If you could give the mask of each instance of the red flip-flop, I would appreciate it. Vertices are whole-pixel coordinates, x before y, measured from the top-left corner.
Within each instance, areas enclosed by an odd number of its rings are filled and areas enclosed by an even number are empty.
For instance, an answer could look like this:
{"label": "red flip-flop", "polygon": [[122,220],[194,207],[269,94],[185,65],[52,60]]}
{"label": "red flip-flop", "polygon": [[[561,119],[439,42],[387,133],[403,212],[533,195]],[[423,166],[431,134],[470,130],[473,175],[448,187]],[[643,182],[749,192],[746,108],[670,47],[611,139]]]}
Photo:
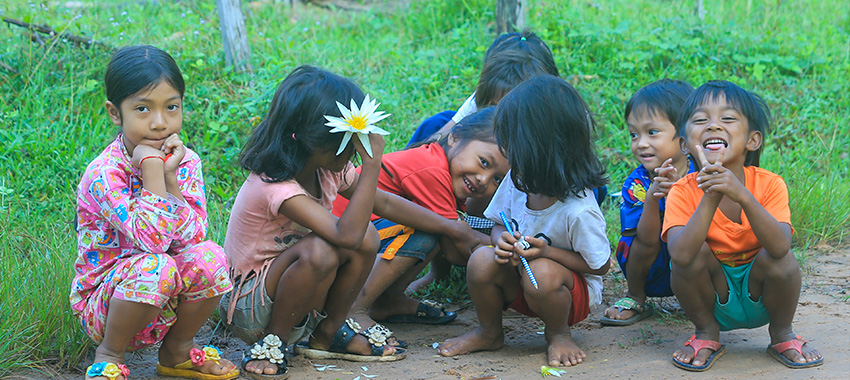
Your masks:
{"label": "red flip-flop", "polygon": [[719,341],[712,341],[708,340],[696,339],[696,335],[693,335],[686,341],[685,346],[690,346],[694,351],[694,359],[701,349],[710,349],[714,351],[706,360],[704,364],[700,366],[696,366],[690,363],[685,363],[676,359],[674,356],[672,359],[673,363],[676,367],[690,371],[699,372],[705,371],[711,368],[714,363],[714,361],[725,353],[725,346],[721,345]]}

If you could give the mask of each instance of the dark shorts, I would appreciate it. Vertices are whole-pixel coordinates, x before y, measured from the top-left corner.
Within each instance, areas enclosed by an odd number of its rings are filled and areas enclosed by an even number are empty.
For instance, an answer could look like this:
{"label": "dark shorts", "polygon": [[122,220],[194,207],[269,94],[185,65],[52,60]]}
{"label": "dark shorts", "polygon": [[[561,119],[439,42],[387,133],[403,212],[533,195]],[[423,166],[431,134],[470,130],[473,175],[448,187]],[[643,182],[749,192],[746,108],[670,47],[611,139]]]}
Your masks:
{"label": "dark shorts", "polygon": [[[574,280],[574,287],[570,291],[572,302],[568,317],[568,325],[571,326],[583,320],[588,316],[590,311],[589,304],[589,297],[586,280],[584,276],[571,270]],[[503,310],[510,308],[524,315],[532,317],[540,317],[530,307],[524,297],[524,293],[521,287],[517,296],[510,304],[503,307]]]}
{"label": "dark shorts", "polygon": [[400,225],[385,219],[381,218],[372,222],[378,231],[381,239],[381,246],[378,252],[384,260],[391,260],[396,256],[412,257],[417,258],[420,262],[425,260],[426,256],[438,246],[440,236],[415,230],[414,228]]}
{"label": "dark shorts", "polygon": [[[646,282],[645,289],[647,296],[656,297],[674,296],[670,283],[671,270],[670,263],[670,256],[665,242],[662,242],[660,251],[656,259],[651,266]],[[622,237],[617,248],[616,257],[624,276],[628,279],[628,274],[626,268],[629,252],[629,247],[635,237]]]}

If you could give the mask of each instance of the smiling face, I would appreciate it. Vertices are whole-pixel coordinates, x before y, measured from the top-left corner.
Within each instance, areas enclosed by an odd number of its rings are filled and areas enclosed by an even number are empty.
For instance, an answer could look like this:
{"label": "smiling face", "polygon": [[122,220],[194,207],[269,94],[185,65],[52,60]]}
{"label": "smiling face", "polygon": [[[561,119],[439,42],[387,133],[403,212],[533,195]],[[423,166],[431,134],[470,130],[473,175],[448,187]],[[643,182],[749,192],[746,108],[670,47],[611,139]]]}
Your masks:
{"label": "smiling face", "polygon": [[172,134],[179,133],[182,127],[183,106],[182,106],[183,98],[177,90],[163,80],[152,88],[145,88],[127,97],[117,106],[108,100],[105,105],[110,118],[114,124],[122,127],[124,143],[128,153],[131,157],[137,145],[147,145],[159,150],[166,138]]}
{"label": "smiling face", "polygon": [[735,108],[728,104],[725,97],[721,95],[714,99],[708,99],[690,116],[685,127],[687,148],[696,155],[697,147],[701,147],[708,162],[713,164],[722,153],[724,166],[728,167],[743,166],[748,151],[757,151],[763,142],[761,132],[750,130],[747,118]]}
{"label": "smiling face", "polygon": [[687,158],[681,151],[680,139],[677,135],[675,126],[660,111],[652,112],[645,110],[640,110],[629,114],[627,121],[629,134],[631,142],[630,146],[633,154],[645,169],[651,173],[663,164],[666,159],[673,158],[672,164],[678,168]]}
{"label": "smiling face", "polygon": [[468,198],[481,198],[491,196],[504,178],[510,168],[507,158],[502,155],[496,144],[475,140],[469,141],[463,145],[453,139],[450,134],[449,141],[449,169],[451,174],[453,190],[456,198],[460,200]]}

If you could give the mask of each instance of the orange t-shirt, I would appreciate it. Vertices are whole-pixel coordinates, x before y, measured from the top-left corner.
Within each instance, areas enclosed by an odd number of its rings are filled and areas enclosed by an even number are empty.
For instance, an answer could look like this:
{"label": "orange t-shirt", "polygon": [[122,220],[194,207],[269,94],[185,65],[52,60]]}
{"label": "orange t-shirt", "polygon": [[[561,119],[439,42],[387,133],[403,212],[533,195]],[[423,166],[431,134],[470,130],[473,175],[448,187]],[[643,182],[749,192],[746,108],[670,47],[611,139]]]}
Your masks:
{"label": "orange t-shirt", "polygon": [[[706,238],[706,242],[721,263],[733,267],[750,263],[762,247],[752,229],[746,214],[742,211],[740,224],[730,221],[718,208],[713,217]],[[745,178],[745,186],[762,206],[779,222],[791,226],[787,187],[782,177],[759,167],[749,166],[744,168]],[[673,185],[668,196],[661,237],[665,242],[670,228],[676,226],[685,226],[695,211],[704,193],[697,185],[696,178],[698,171],[687,175]]]}

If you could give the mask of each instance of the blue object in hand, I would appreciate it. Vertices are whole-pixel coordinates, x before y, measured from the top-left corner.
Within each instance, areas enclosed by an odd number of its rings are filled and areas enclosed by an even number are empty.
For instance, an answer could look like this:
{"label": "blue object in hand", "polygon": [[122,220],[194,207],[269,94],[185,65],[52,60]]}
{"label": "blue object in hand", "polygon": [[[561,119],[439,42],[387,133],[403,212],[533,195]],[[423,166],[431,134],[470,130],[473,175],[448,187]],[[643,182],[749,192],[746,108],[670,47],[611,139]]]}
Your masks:
{"label": "blue object in hand", "polygon": [[[520,258],[524,268],[531,282],[535,289],[539,289],[537,282],[525,257],[520,256]],[[511,224],[504,213],[500,211],[499,214],[508,232],[513,236],[514,232]],[[525,250],[531,247],[531,245],[521,237],[519,242],[521,243],[521,249]]]}

